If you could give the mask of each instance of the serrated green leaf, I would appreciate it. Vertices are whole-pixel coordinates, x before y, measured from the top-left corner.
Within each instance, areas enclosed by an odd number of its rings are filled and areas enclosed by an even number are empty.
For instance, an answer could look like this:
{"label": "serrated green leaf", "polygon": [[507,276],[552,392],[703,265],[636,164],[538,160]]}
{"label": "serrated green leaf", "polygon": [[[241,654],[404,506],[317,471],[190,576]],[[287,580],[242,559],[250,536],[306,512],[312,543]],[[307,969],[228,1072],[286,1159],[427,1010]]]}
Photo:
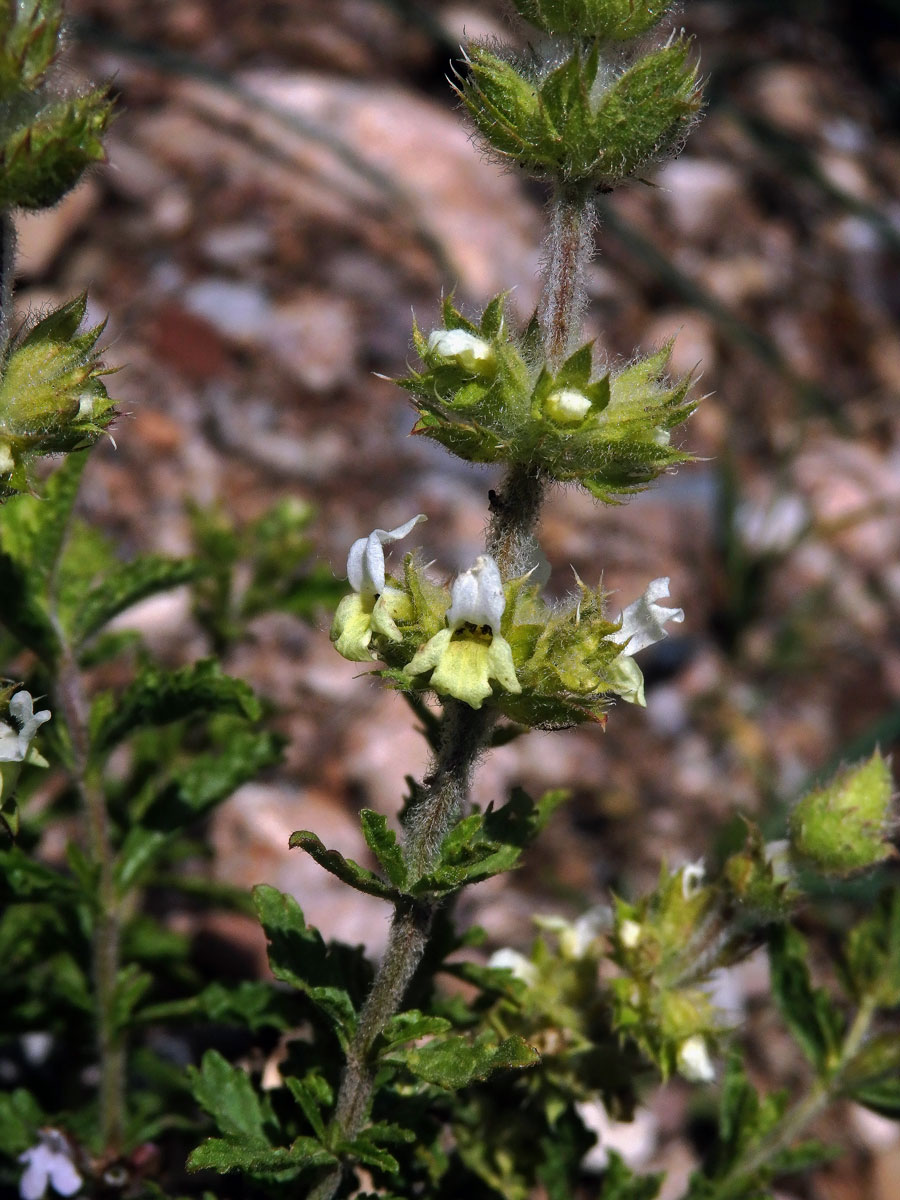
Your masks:
{"label": "serrated green leaf", "polygon": [[539,1061],[539,1054],[520,1037],[509,1037],[499,1042],[493,1032],[484,1032],[472,1040],[462,1036],[446,1038],[437,1038],[423,1047],[401,1051],[395,1049],[391,1054],[383,1056],[383,1061],[401,1064],[420,1080],[448,1090],[457,1090],[467,1086],[475,1080],[486,1079],[494,1070],[532,1067]]}
{"label": "serrated green leaf", "polygon": [[242,784],[256,777],[260,771],[281,761],[284,739],[275,734],[238,728],[226,738],[222,746],[213,752],[198,756],[187,766],[173,771],[173,778],[158,792],[149,796],[136,815],[145,827],[166,832],[178,830],[201,818],[217,805],[228,798]]}
{"label": "serrated green leaf", "polygon": [[326,1135],[326,1126],[321,1109],[333,1106],[334,1098],[332,1089],[325,1079],[315,1071],[310,1071],[301,1079],[294,1077],[287,1077],[284,1082],[306,1117],[317,1138],[324,1142]]}
{"label": "serrated green leaf", "polygon": [[153,556],[145,556],[123,564],[83,597],[72,631],[75,641],[79,643],[93,636],[110,620],[136,603],[148,597],[188,583],[196,579],[203,571],[202,564],[190,559],[177,560]]}
{"label": "serrated green leaf", "polygon": [[858,1087],[852,1093],[852,1099],[856,1102],[887,1118],[894,1120],[900,1120],[900,1076],[896,1075]]}
{"label": "serrated green leaf", "polygon": [[7,850],[0,850],[0,894],[12,895],[18,898],[43,899],[62,905],[70,905],[79,895],[79,890],[69,878],[50,867],[33,859],[16,845]]}
{"label": "serrated green leaf", "polygon": [[384,815],[368,809],[363,809],[360,814],[362,828],[367,845],[375,856],[390,882],[397,888],[401,890],[405,888],[409,876],[402,850],[397,841],[396,833],[389,827],[387,819]]}
{"label": "serrated green leaf", "polygon": [[153,983],[153,975],[143,970],[135,963],[128,963],[119,970],[110,1009],[110,1016],[113,1027],[117,1030],[123,1030],[130,1025],[136,1007]]}
{"label": "serrated green leaf", "polygon": [[394,1015],[388,1022],[381,1035],[384,1050],[388,1050],[394,1046],[425,1037],[442,1034],[451,1028],[451,1022],[441,1017],[427,1015],[417,1010],[409,1010]]}
{"label": "serrated green leaf", "polygon": [[[4,551],[13,557],[27,574],[36,592],[42,594],[59,558],[65,541],[68,525],[77,496],[86,460],[83,455],[68,458],[47,480],[41,497],[33,496],[18,497],[0,509],[0,542]],[[73,301],[63,309],[75,308],[76,315],[80,310],[77,301]]]}
{"label": "serrated green leaf", "polygon": [[123,896],[143,881],[150,869],[161,852],[169,843],[169,835],[158,830],[149,829],[139,826],[135,826],[130,829],[118,854],[115,870],[115,880],[119,895]]}
{"label": "serrated green leaf", "polygon": [[164,1023],[181,1020],[195,1020],[202,1015],[221,1025],[237,1025],[255,1031],[267,1028],[283,1031],[296,1027],[298,1019],[294,997],[277,990],[268,982],[245,980],[232,987],[217,983],[210,984],[198,995],[186,999],[159,1003],[141,1008],[135,1019],[143,1024]]}
{"label": "serrated green leaf", "polygon": [[229,713],[257,720],[261,709],[250,687],[242,681],[223,674],[216,660],[207,659],[171,672],[146,664],[137,679],[117,698],[106,692],[95,704],[91,719],[92,750],[100,756],[139,728],[166,724],[210,713]]}
{"label": "serrated green leaf", "polygon": [[373,1167],[389,1174],[396,1174],[399,1170],[399,1164],[394,1156],[379,1146],[363,1134],[350,1141],[342,1141],[338,1148],[341,1154],[350,1156],[364,1165]]}
{"label": "serrated green leaf", "polygon": [[900,1119],[900,1039],[895,1031],[879,1033],[869,1038],[841,1073],[841,1089],[844,1094],[885,1116]]}
{"label": "serrated green leaf", "polygon": [[58,637],[50,616],[48,605],[49,582],[63,548],[85,461],[84,456],[71,456],[46,482],[43,498],[28,495],[16,496],[0,508],[0,594],[3,598],[0,620],[21,642],[49,664],[54,662],[60,650]]}
{"label": "serrated green leaf", "polygon": [[327,871],[357,890],[375,897],[393,902],[400,898],[397,890],[384,883],[377,875],[336,851],[327,849],[316,835],[308,831],[295,831],[289,838],[289,847],[302,849]]}
{"label": "serrated green leaf", "polygon": [[569,794],[562,790],[548,792],[536,804],[522,789],[514,789],[509,801],[499,809],[490,808],[483,814],[476,813],[460,822],[448,833],[441,846],[438,861],[434,869],[416,883],[412,890],[414,894],[451,891],[466,883],[479,881],[515,867],[523,851],[541,831],[552,813]]}
{"label": "serrated green leaf", "polygon": [[230,1138],[238,1140],[243,1144],[265,1148],[270,1147],[270,1140],[265,1130],[265,1123],[274,1119],[268,1102],[258,1094],[246,1072],[228,1063],[218,1051],[208,1050],[203,1057],[200,1069],[189,1068],[191,1088],[196,1100],[215,1120],[220,1131]]}
{"label": "serrated green leaf", "polygon": [[617,1152],[610,1150],[608,1164],[604,1173],[602,1187],[597,1200],[653,1200],[658,1194],[664,1178],[664,1174],[640,1175],[632,1171]]}
{"label": "serrated green leaf", "polygon": [[346,958],[342,959],[335,947],[326,947],[318,931],[307,926],[301,908],[293,898],[264,884],[254,888],[253,897],[258,917],[269,941],[269,962],[276,979],[291,984],[309,997],[330,1020],[340,1041],[346,1047],[356,1027],[356,1011],[347,987],[350,964]]}
{"label": "serrated green leaf", "polygon": [[210,1137],[190,1153],[187,1162],[188,1171],[211,1169],[223,1174],[235,1170],[262,1176],[275,1175],[281,1182],[293,1178],[303,1171],[333,1163],[335,1158],[312,1138],[299,1138],[289,1147],[260,1146]]}
{"label": "serrated green leaf", "polygon": [[798,931],[787,925],[777,925],[771,929],[768,944],[773,995],[782,1017],[810,1062],[820,1072],[827,1072],[838,1060],[844,1024],[842,1017],[825,991],[812,985],[807,963],[808,957],[806,943]]}
{"label": "serrated green leaf", "polygon": [[844,974],[850,990],[859,1003],[870,998],[880,1007],[891,1008],[900,1005],[900,888],[891,888],[881,895],[873,913],[862,921],[849,934],[846,942]]}
{"label": "serrated green leaf", "polygon": [[18,1088],[11,1092],[0,1092],[0,1152],[13,1159],[36,1143],[39,1128],[45,1123],[45,1116],[36,1099],[25,1088]]}

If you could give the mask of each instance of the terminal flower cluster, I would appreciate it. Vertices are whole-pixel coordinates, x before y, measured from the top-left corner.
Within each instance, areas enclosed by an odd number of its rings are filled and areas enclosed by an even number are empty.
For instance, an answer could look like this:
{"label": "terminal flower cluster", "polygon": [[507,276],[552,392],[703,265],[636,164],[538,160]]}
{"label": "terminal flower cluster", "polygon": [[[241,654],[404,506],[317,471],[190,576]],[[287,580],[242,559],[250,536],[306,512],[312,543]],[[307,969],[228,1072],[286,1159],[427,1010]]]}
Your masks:
{"label": "terminal flower cluster", "polygon": [[695,405],[687,396],[691,376],[669,381],[665,373],[672,345],[622,367],[609,368],[596,362],[592,344],[582,345],[560,365],[551,365],[528,333],[517,339],[504,319],[505,296],[500,295],[487,306],[477,324],[464,317],[448,298],[443,305],[443,326],[426,336],[416,327],[412,338],[423,365],[398,382],[409,392],[420,416],[412,432],[440,442],[447,449],[467,461],[517,463],[538,469],[549,479],[577,483],[607,503],[647,486],[655,477],[690,457],[671,444],[671,431],[685,420]]}
{"label": "terminal flower cluster", "polygon": [[669,578],[653,579],[642,597],[626,607],[617,619],[607,616],[604,594],[577,581],[581,594],[573,604],[557,609],[546,603],[529,574],[504,582],[494,558],[484,553],[448,587],[434,583],[414,554],[406,556],[402,579],[387,574],[384,547],[407,536],[424,517],[421,513],[393,530],[378,529],[353,543],[347,561],[347,576],[353,591],[338,607],[331,633],[337,651],[352,661],[380,661],[387,664],[381,674],[404,690],[431,690],[479,709],[489,701],[514,720],[532,726],[555,726],[602,719],[603,707],[614,694],[635,704],[644,704],[643,678],[633,656],[667,635],[666,623],[683,621],[684,610],[660,604],[669,591]]}

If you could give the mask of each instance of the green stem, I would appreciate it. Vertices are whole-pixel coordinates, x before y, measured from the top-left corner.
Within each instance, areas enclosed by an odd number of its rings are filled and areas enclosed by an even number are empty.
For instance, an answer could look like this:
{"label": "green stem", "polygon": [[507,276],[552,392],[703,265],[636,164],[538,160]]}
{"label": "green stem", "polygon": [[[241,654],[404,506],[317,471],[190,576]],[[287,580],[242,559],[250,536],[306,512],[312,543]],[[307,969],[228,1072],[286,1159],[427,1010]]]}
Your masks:
{"label": "green stem", "polygon": [[727,1200],[737,1185],[750,1179],[779,1153],[789,1148],[806,1128],[827,1108],[839,1092],[842,1079],[864,1042],[876,1010],[876,1003],[867,997],[861,1005],[845,1038],[838,1062],[826,1078],[818,1079],[805,1097],[787,1112],[776,1128],[763,1137],[745,1153],[722,1179],[715,1181],[716,1190],[715,1195],[720,1200]]}
{"label": "green stem", "polygon": [[125,1042],[115,1022],[115,998],[120,956],[120,909],[114,873],[115,861],[104,794],[90,769],[88,730],[89,707],[79,668],[72,652],[61,637],[63,648],[56,674],[55,699],[68,733],[71,747],[72,773],[86,815],[90,856],[98,871],[97,911],[93,933],[93,965],[97,1010],[97,1031],[100,1072],[99,1095],[99,1120],[102,1145],[109,1156],[114,1157],[122,1150],[125,1108]]}

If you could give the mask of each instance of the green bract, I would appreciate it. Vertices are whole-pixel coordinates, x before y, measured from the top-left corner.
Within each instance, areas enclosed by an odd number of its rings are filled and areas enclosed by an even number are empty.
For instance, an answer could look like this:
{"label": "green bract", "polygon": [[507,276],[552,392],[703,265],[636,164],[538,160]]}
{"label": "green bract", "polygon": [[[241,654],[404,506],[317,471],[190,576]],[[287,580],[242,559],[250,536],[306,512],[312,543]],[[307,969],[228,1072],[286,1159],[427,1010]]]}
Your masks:
{"label": "green bract", "polygon": [[791,814],[790,825],[791,848],[801,858],[825,874],[843,877],[873,866],[897,854],[888,841],[893,784],[888,764],[877,751],[868,761],[841,772],[831,784],[811,792],[800,801]]}
{"label": "green bract", "polygon": [[670,445],[670,431],[689,416],[696,404],[687,397],[691,377],[670,381],[664,375],[672,344],[622,369],[599,374],[595,371],[591,344],[581,347],[556,372],[531,361],[522,347],[506,333],[502,295],[489,304],[477,326],[465,319],[447,299],[442,310],[446,332],[459,330],[492,347],[491,374],[477,373],[455,359],[448,359],[433,353],[434,335],[427,340],[416,327],[413,341],[426,366],[398,382],[411,394],[420,416],[413,432],[432,438],[458,456],[473,462],[501,462],[539,468],[549,479],[576,482],[607,503],[645,487],[669,467],[687,461],[690,456]]}
{"label": "green bract", "polygon": [[598,43],[577,47],[565,61],[547,74],[533,76],[526,65],[510,62],[484,46],[472,45],[468,57],[469,73],[458,90],[480,134],[493,150],[535,175],[608,190],[647,167],[651,161],[671,151],[685,135],[701,103],[695,66],[689,60],[690,43],[682,38],[643,57],[617,76],[601,57]]}
{"label": "green bract", "polygon": [[668,0],[513,0],[518,12],[532,24],[550,34],[569,34],[618,41],[630,39],[647,32],[659,23],[670,7]]}
{"label": "green bract", "polygon": [[105,158],[102,140],[112,117],[112,106],[105,88],[92,89],[81,94],[65,94],[53,88],[46,77],[60,48],[61,6],[57,0],[1,0],[0,11],[0,209],[23,208],[34,209],[52,206],[77,183],[86,167]]}
{"label": "green bract", "polygon": [[0,498],[28,489],[28,467],[32,457],[81,449],[95,441],[117,413],[99,376],[109,373],[102,364],[95,346],[105,325],[101,324],[80,334],[76,333],[86,311],[86,298],[82,295],[49,314],[16,342],[9,351],[0,379]]}
{"label": "green bract", "polygon": [[112,107],[104,89],[97,89],[80,96],[57,98],[44,102],[32,94],[25,94],[6,104],[0,124],[0,207],[36,209],[52,206],[75,185],[89,164],[104,161],[105,155],[102,139],[111,121]]}
{"label": "green bract", "polygon": [[0,95],[4,99],[23,88],[32,89],[48,70],[57,52],[62,13],[58,0],[4,0],[0,5]]}

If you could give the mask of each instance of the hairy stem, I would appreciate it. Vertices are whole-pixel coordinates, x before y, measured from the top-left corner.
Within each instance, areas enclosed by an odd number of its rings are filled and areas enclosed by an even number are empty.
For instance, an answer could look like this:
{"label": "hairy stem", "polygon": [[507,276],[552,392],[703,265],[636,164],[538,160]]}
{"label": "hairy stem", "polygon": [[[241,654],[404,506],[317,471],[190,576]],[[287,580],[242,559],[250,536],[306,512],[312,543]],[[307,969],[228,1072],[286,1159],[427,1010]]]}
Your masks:
{"label": "hairy stem", "polygon": [[[402,1003],[407,988],[424,955],[439,900],[407,898],[397,905],[386,953],[360,1017],[358,1029],[349,1049],[332,1128],[337,1142],[354,1138],[364,1126],[371,1100],[374,1078],[371,1052],[376,1040]],[[473,768],[488,739],[494,718],[490,711],[476,710],[451,698],[445,702],[440,746],[432,770],[425,780],[427,789],[410,814],[405,854],[411,878],[421,878],[432,867],[442,840],[466,805]],[[592,215],[587,191],[560,186],[556,194],[547,245],[543,290],[539,311],[546,356],[553,365],[561,361],[579,336],[585,299],[583,276],[592,251]],[[545,490],[540,471],[528,465],[512,464],[500,490],[490,494],[491,515],[486,538],[486,550],[495,560],[504,579],[527,570],[534,560],[534,535]],[[331,1170],[309,1194],[307,1200],[332,1200],[342,1181],[343,1167]]]}
{"label": "hairy stem", "polygon": [[114,874],[115,862],[104,795],[89,767],[88,719],[89,708],[79,668],[70,648],[64,644],[57,671],[54,694],[71,743],[72,773],[86,815],[90,856],[98,871],[97,911],[93,932],[93,963],[95,991],[97,1000],[97,1030],[100,1071],[99,1096],[100,1131],[104,1151],[113,1157],[120,1152],[123,1144],[125,1104],[125,1043],[115,1023],[115,996],[120,956],[120,910]]}
{"label": "hairy stem", "polygon": [[[350,1046],[335,1113],[335,1124],[340,1140],[355,1138],[365,1122],[373,1087],[374,1075],[370,1058],[373,1045],[391,1017],[400,1009],[407,987],[424,955],[433,920],[441,901],[408,897],[397,905],[384,958],[360,1016],[356,1034]],[[472,771],[493,726],[493,714],[451,699],[445,703],[440,747],[432,769],[425,781],[428,790],[410,814],[405,854],[411,877],[415,880],[428,872],[435,862],[441,842],[466,803]],[[330,1200],[341,1182],[341,1168],[333,1170],[309,1195],[309,1200]]]}
{"label": "hairy stem", "polygon": [[536,551],[534,531],[538,522],[545,489],[543,480],[538,469],[516,463],[510,469],[499,491],[490,491],[489,498],[491,515],[486,538],[486,548],[495,560],[504,578],[516,577],[534,564]]}
{"label": "hairy stem", "polygon": [[593,236],[594,214],[589,192],[583,185],[575,186],[559,183],[556,188],[551,203],[551,218],[545,244],[543,288],[538,308],[538,314],[548,366],[558,367],[580,338],[583,312],[586,306],[585,271],[593,252]]}
{"label": "hairy stem", "polygon": [[5,354],[11,337],[13,316],[13,288],[15,269],[15,254],[16,244],[15,227],[10,211],[1,211],[0,216],[0,361]]}

